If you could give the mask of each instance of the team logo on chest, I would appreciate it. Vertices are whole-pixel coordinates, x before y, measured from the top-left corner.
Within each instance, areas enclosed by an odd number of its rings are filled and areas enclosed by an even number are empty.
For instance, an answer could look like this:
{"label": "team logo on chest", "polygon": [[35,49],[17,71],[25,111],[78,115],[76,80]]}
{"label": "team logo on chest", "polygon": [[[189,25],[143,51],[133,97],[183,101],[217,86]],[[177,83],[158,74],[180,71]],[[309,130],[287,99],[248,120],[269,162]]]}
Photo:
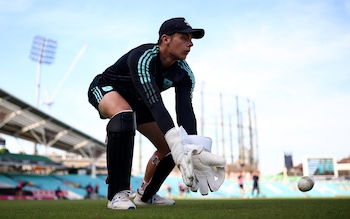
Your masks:
{"label": "team logo on chest", "polygon": [[171,87],[173,84],[173,82],[168,79],[165,78],[163,82],[163,89],[167,89]]}

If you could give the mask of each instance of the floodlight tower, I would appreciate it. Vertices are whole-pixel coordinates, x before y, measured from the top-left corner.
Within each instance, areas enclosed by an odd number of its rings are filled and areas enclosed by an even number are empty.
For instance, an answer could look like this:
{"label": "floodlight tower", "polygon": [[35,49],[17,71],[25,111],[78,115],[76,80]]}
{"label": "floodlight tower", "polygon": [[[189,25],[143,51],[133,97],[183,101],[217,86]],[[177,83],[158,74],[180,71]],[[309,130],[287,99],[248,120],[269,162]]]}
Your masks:
{"label": "floodlight tower", "polygon": [[30,56],[30,57],[33,61],[38,62],[37,73],[36,97],[36,107],[39,107],[40,90],[41,72],[41,64],[48,64],[48,65],[53,63],[56,49],[58,43],[54,40],[50,39],[40,36],[35,36],[33,40]]}

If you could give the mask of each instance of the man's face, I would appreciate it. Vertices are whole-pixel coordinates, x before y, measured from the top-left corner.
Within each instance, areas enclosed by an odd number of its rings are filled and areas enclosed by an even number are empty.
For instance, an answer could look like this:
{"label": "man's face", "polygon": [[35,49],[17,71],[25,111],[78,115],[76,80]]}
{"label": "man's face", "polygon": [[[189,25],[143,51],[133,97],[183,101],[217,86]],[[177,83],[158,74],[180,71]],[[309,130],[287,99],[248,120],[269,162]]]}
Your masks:
{"label": "man's face", "polygon": [[176,34],[171,35],[169,39],[168,50],[169,55],[173,56],[173,58],[178,60],[182,60],[186,59],[187,56],[190,51],[190,49],[193,45],[192,40],[192,34],[178,33],[174,33]]}

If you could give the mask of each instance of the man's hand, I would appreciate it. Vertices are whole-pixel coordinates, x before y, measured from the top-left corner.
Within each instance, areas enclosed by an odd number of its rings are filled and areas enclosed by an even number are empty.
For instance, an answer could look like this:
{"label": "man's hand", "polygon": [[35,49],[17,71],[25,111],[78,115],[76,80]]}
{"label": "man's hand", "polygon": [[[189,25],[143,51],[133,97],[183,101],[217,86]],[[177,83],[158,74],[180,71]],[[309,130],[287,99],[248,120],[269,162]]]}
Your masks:
{"label": "man's hand", "polygon": [[190,142],[187,134],[181,125],[178,130],[175,127],[171,129],[166,133],[165,138],[168,144],[172,154],[174,160],[182,175],[183,180],[185,184],[189,187],[195,186],[196,181],[195,180],[193,169],[192,156],[194,150],[202,151],[204,147],[196,146],[192,146],[192,148],[187,147]]}
{"label": "man's hand", "polygon": [[[212,143],[211,139],[206,137],[194,135],[190,135],[188,138],[191,145],[187,145],[187,149],[193,153],[192,157],[193,167],[194,174],[196,179],[195,183],[190,187],[191,191],[197,192],[199,188],[201,195],[208,195],[208,187],[212,193],[213,192],[217,191],[223,183],[225,178],[225,173],[224,169],[226,164],[226,161],[224,157],[210,153]],[[204,147],[205,151],[197,151],[198,144]]]}
{"label": "man's hand", "polygon": [[194,173],[196,178],[196,182],[194,186],[190,187],[191,191],[197,192],[199,188],[201,195],[208,195],[208,188],[212,192],[217,191],[223,183],[225,178],[225,173],[224,169],[226,162],[225,158],[211,153],[203,150],[200,154],[195,154],[192,156],[193,166]]}

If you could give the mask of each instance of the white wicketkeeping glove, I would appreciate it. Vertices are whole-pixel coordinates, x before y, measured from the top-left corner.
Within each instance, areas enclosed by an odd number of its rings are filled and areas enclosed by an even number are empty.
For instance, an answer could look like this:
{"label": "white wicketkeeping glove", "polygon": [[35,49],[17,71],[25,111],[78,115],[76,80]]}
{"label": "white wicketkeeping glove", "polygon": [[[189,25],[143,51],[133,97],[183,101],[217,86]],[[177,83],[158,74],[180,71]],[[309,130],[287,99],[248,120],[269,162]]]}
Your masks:
{"label": "white wicketkeeping glove", "polygon": [[189,187],[195,186],[196,181],[193,170],[192,156],[193,150],[203,150],[203,147],[193,146],[192,145],[190,149],[186,146],[190,143],[187,133],[182,126],[178,129],[175,127],[171,129],[165,134],[165,138],[170,149],[174,160],[182,175],[183,180],[185,184]]}
{"label": "white wicketkeeping glove", "polygon": [[[195,173],[196,182],[190,188],[192,192],[197,192],[199,188],[201,195],[208,195],[208,188],[212,192],[217,191],[223,183],[225,179],[225,171],[224,169],[226,162],[225,158],[221,156],[211,153],[211,147],[212,143],[211,139],[206,137],[194,135],[189,136],[191,143],[191,145],[188,145],[187,148],[192,151],[193,155],[192,157],[193,167],[194,175]],[[205,151],[197,151],[196,148],[198,144],[204,147]],[[195,145],[195,148],[192,148],[192,144]]]}

